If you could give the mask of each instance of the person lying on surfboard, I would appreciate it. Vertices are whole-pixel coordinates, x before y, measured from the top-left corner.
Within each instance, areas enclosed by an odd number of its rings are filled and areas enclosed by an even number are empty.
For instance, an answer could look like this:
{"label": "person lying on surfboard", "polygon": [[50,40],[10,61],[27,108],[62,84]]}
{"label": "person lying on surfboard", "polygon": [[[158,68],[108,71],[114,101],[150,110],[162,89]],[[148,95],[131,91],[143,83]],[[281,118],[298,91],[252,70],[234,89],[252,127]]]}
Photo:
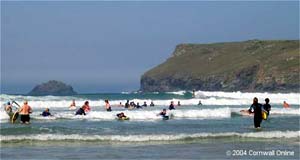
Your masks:
{"label": "person lying on surfboard", "polygon": [[116,116],[119,118],[117,119],[126,119],[128,117],[126,116],[125,115],[122,111],[120,114],[119,112]]}
{"label": "person lying on surfboard", "polygon": [[169,115],[168,117],[167,114],[166,109],[162,109],[164,110],[162,111],[157,115],[161,115],[163,118],[164,119],[169,119]]}
{"label": "person lying on surfboard", "polygon": [[43,111],[41,115],[44,117],[51,116],[53,115],[51,114],[49,108],[46,108],[45,111]]}

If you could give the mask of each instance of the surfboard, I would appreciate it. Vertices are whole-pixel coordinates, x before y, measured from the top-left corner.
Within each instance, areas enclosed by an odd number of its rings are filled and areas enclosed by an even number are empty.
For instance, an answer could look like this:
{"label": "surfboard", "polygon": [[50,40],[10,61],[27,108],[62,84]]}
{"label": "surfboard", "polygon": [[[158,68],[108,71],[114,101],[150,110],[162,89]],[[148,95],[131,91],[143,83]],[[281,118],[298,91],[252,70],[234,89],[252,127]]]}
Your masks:
{"label": "surfboard", "polygon": [[20,112],[16,111],[11,118],[11,123],[15,123],[15,122],[18,118],[19,117],[19,113]]}
{"label": "surfboard", "polygon": [[164,120],[169,120],[169,116],[165,116],[161,119]]}
{"label": "surfboard", "polygon": [[131,118],[127,117],[121,117],[123,118],[118,118],[118,120],[129,120]]}
{"label": "surfboard", "polygon": [[69,110],[76,110],[76,106],[71,106],[73,107],[69,107]]}
{"label": "surfboard", "polygon": [[252,116],[255,115],[247,110],[241,110],[240,113],[242,116]]}
{"label": "surfboard", "polygon": [[263,120],[267,120],[267,116],[268,118],[267,113],[268,112],[264,112],[263,110],[262,114],[262,118]]}

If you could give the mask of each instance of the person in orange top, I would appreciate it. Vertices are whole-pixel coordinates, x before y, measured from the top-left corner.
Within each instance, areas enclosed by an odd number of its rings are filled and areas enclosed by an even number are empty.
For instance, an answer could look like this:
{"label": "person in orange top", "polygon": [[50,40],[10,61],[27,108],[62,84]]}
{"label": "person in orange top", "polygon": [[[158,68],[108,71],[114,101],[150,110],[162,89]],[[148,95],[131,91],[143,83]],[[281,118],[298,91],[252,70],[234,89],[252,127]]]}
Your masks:
{"label": "person in orange top", "polygon": [[286,108],[290,108],[290,106],[285,100],[283,103],[283,107]]}
{"label": "person in orange top", "polygon": [[30,106],[29,106],[27,101],[24,101],[24,105],[19,109],[19,113],[21,118],[21,122],[24,123],[29,124],[30,120],[30,115],[28,115],[32,113],[32,110]]}

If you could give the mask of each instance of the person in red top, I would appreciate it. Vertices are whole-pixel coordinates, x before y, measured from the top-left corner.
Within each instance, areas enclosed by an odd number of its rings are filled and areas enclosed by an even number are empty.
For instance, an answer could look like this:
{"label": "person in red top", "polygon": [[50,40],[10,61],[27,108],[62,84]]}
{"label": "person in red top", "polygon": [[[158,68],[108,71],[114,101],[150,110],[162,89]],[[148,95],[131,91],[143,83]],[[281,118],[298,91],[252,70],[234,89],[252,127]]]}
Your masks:
{"label": "person in red top", "polygon": [[85,112],[89,112],[91,109],[89,105],[89,102],[87,101],[85,101],[84,105],[82,107]]}
{"label": "person in red top", "polygon": [[29,124],[30,120],[30,118],[29,114],[33,113],[32,112],[32,110],[30,106],[29,106],[27,101],[24,101],[24,105],[19,109],[19,113],[21,118],[21,122],[24,123]]}

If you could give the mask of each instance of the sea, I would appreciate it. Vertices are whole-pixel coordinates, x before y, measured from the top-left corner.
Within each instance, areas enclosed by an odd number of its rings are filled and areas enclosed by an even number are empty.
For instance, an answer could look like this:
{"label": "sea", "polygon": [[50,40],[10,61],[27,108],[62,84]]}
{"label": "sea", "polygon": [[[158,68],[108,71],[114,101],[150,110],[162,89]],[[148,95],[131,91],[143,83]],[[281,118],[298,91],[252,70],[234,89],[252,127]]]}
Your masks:
{"label": "sea", "polygon": [[[134,92],[87,94],[81,94],[73,96],[33,96],[1,94],[1,105],[13,100],[21,105],[26,99],[33,110],[30,125],[22,124],[18,121],[12,124],[2,105],[0,111],[0,128],[1,160],[48,159],[169,159],[299,159],[300,137],[299,121],[300,117],[300,93],[266,93],[226,92],[218,92],[196,91],[194,98],[191,91],[179,91],[177,92],[158,92],[148,93]],[[269,98],[272,107],[268,119],[263,121],[260,129],[255,129],[253,123],[253,116],[241,114],[241,110],[249,109],[254,97],[259,98],[259,103],[263,104],[265,98]],[[75,115],[76,110],[68,110],[72,100],[76,100],[77,110],[86,101],[90,101],[91,111],[86,115]],[[128,109],[119,106],[120,102],[124,105],[127,100],[142,104],[146,102],[148,106],[141,109]],[[131,120],[118,120],[115,115],[123,111]],[[49,108],[53,116],[44,118],[40,115],[45,108]],[[165,108],[171,118],[167,121],[158,115]],[[112,112],[106,112],[104,105],[105,98],[109,100],[112,107]],[[168,110],[169,105],[172,100],[175,104],[175,110]],[[283,108],[283,100],[290,104],[290,108]],[[155,104],[154,108],[149,106],[151,100]],[[182,106],[176,106],[179,100]],[[202,105],[197,105],[201,101]]]}

